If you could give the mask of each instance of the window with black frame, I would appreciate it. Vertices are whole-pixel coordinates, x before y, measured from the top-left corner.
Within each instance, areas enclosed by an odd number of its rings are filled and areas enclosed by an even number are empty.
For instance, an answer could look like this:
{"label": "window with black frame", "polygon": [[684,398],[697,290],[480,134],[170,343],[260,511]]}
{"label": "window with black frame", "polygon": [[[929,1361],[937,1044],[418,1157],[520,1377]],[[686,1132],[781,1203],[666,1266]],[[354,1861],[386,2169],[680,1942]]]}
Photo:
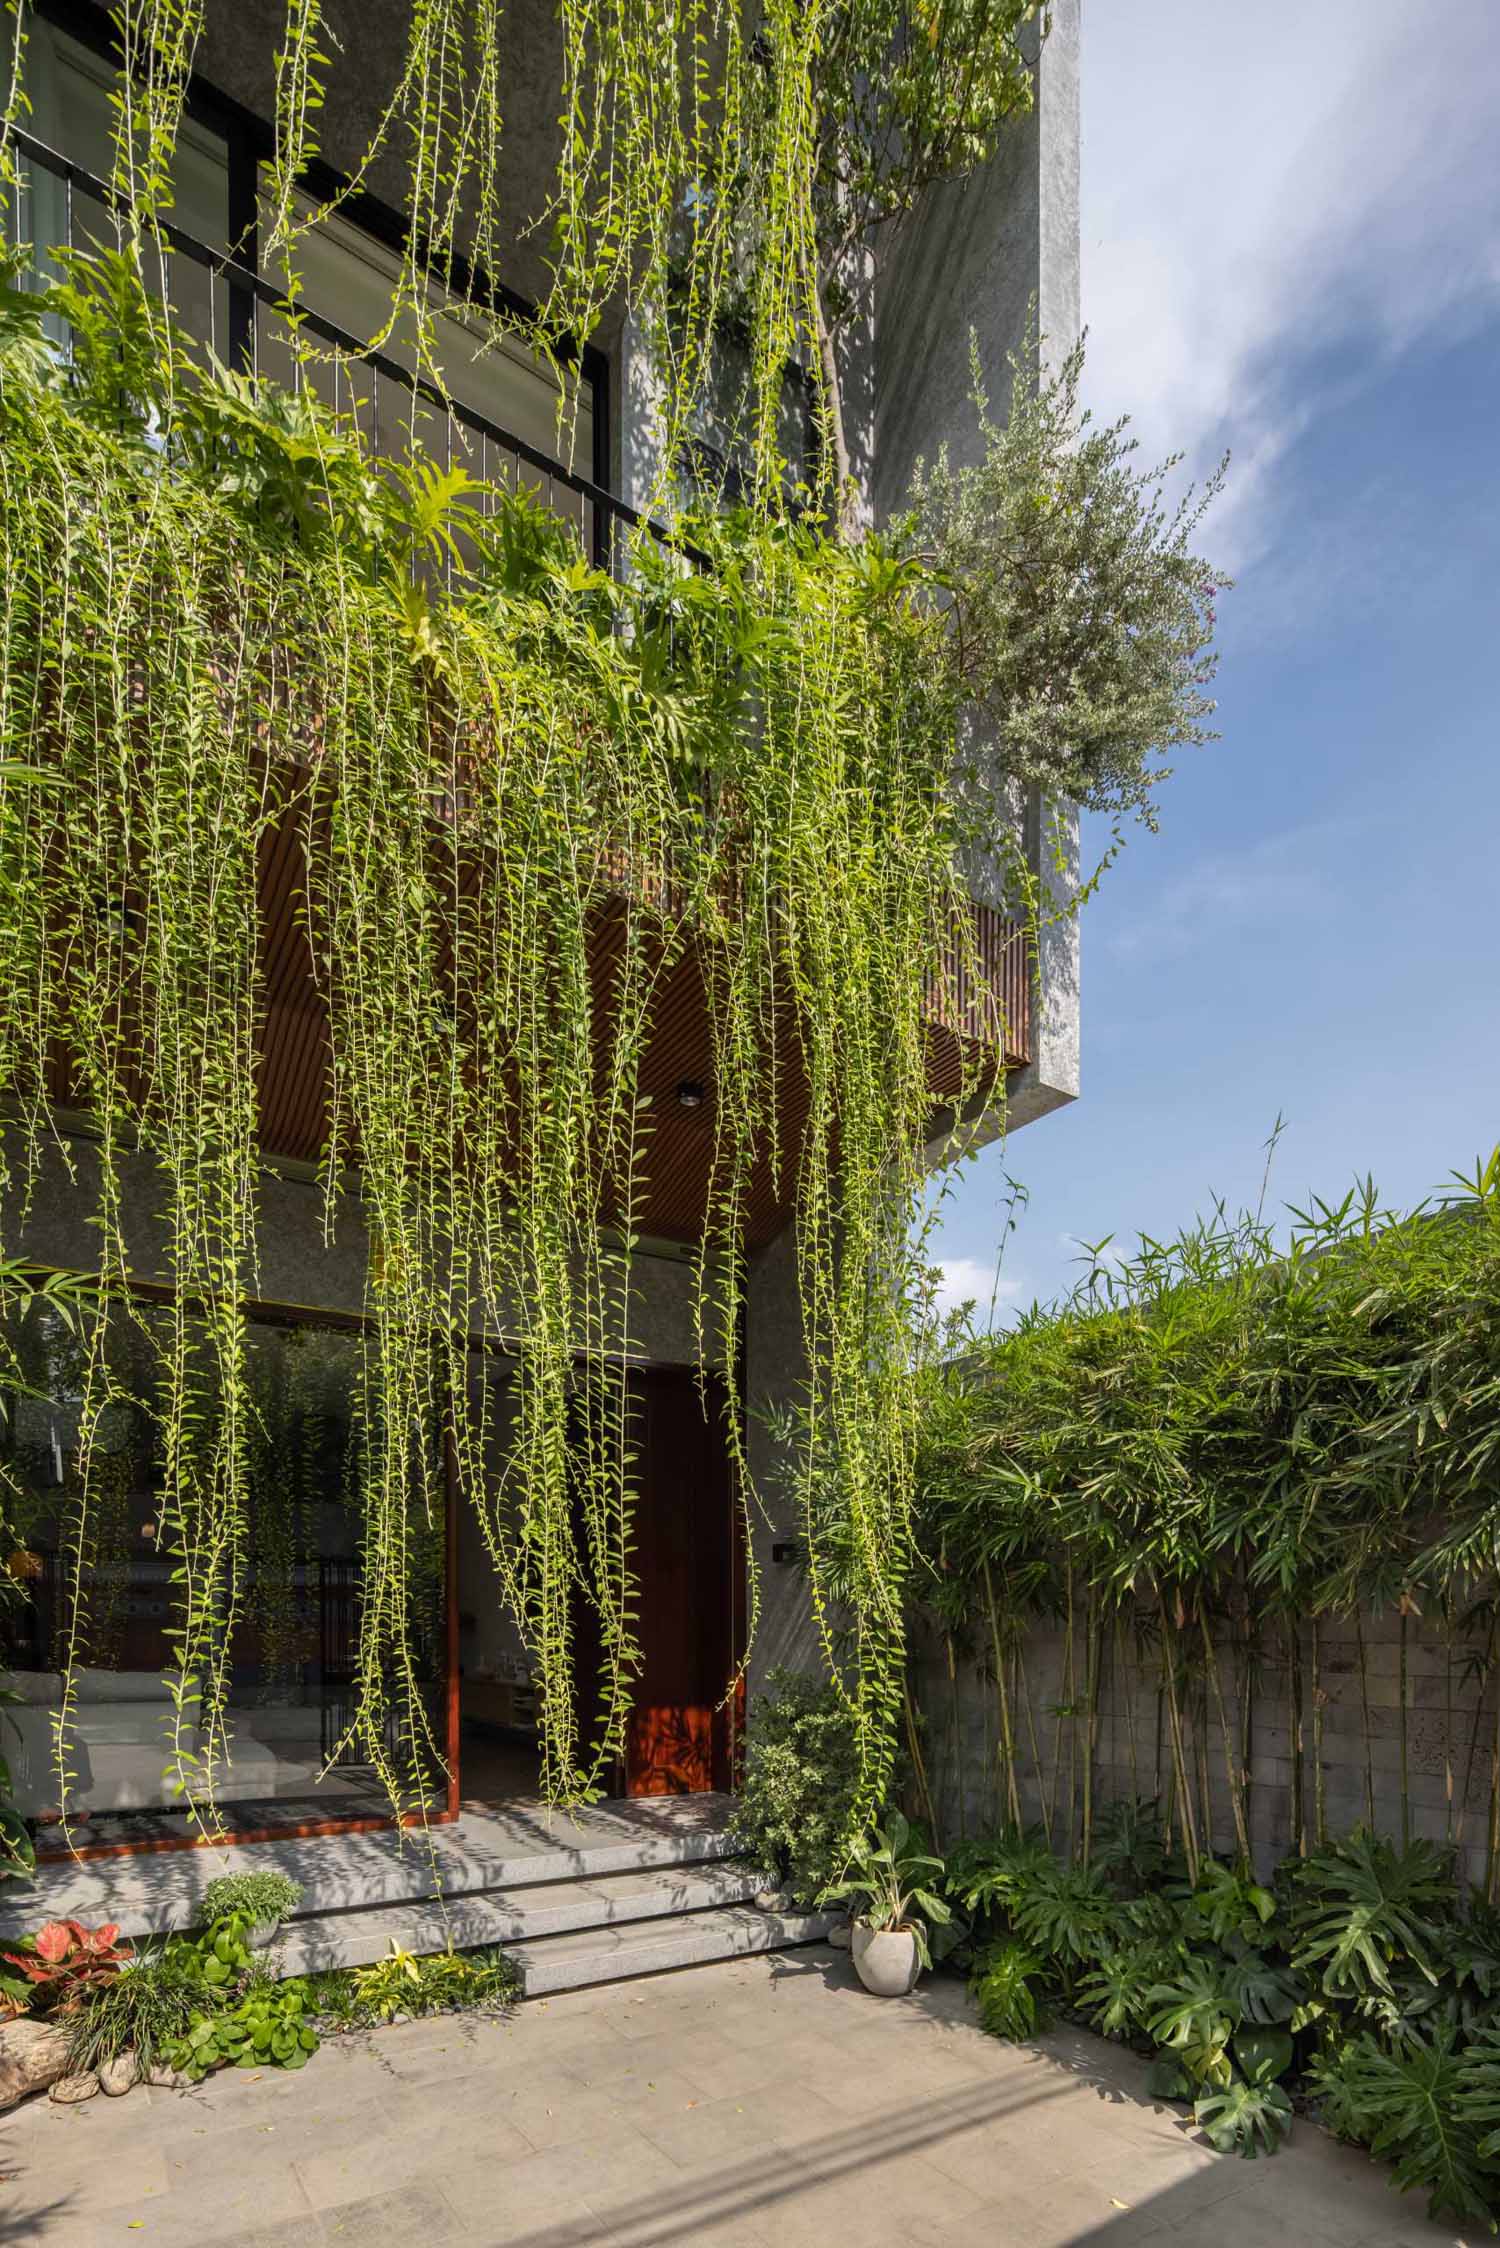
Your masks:
{"label": "window with black frame", "polygon": [[[528,492],[572,527],[590,554],[596,545],[595,504],[564,472],[595,476],[597,380],[476,319],[457,296],[432,283],[443,337],[446,405],[413,381],[419,360],[410,317],[391,325],[391,302],[400,264],[392,250],[344,214],[319,215],[320,206],[304,198],[306,229],[297,247],[299,323],[278,312],[269,285],[260,299],[180,244],[165,254],[163,283],[179,334],[188,344],[287,389],[308,385],[330,406],[355,418],[368,446],[383,457],[459,462],[481,483]],[[112,173],[117,73],[107,53],[43,16],[29,23],[24,65],[32,152],[23,151],[9,221],[12,244],[29,247],[34,279],[43,285],[62,278],[67,252],[107,253],[118,244],[117,224],[106,197],[86,182],[107,183]],[[175,151],[172,227],[214,259],[256,268],[265,170],[246,131],[216,128],[201,102],[184,121]],[[554,469],[541,465],[564,450]]]}
{"label": "window with black frame", "polygon": [[[186,1598],[183,1590],[193,1478],[224,1472],[214,1352],[199,1347],[193,1409],[185,1425],[169,1431],[160,1408],[164,1355],[183,1344],[169,1307],[135,1300],[71,1325],[37,1302],[13,1328],[0,1439],[12,1549],[5,1562],[11,1597],[0,1606],[0,1656],[14,1701],[8,1755],[21,1815],[46,1823],[64,1811],[83,1841],[165,1839],[210,1822],[254,1831],[316,1819],[385,1814],[388,1798],[353,1723],[361,1595],[367,1395],[359,1333],[253,1320],[245,1337],[241,1536],[217,1577],[224,1700],[222,1720],[210,1728],[175,1690]],[[412,1646],[438,1740],[447,1682],[444,1525],[434,1521],[412,1557]],[[424,1775],[429,1797],[441,1789],[436,1767]],[[168,1445],[189,1448],[169,1471]]]}

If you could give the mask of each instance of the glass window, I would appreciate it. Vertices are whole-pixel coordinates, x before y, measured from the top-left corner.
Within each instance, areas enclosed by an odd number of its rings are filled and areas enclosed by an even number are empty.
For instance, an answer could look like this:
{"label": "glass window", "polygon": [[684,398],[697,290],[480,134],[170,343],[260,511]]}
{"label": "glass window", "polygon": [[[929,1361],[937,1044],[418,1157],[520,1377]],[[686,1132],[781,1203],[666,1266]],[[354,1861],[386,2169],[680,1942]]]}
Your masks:
{"label": "glass window", "polygon": [[[362,363],[310,364],[307,376],[328,403],[356,412],[368,440],[385,457],[404,458],[421,452],[440,461],[462,462],[476,478],[514,490],[523,486],[573,523],[586,542],[592,534],[592,509],[585,500],[482,430],[482,422],[552,456],[567,451],[580,473],[592,477],[594,436],[592,387],[554,369],[513,336],[496,341],[434,283],[434,296],[449,306],[442,319],[439,343],[445,379],[457,409],[450,418],[393,377],[382,378]],[[341,217],[329,216],[312,225],[297,246],[298,301],[362,345],[378,339],[381,355],[410,373],[418,363],[410,315],[386,335],[399,266],[393,253]],[[258,371],[289,387],[295,376],[291,334],[286,324],[263,312],[259,344]]]}
{"label": "glass window", "polygon": [[[75,1697],[67,1730],[70,1814],[126,1841],[181,1831],[190,1807],[170,1766],[184,1551],[168,1492],[161,1367],[172,1336],[166,1311],[143,1305],[117,1308],[94,1343],[34,1303],[11,1334],[0,1455],[13,1548],[5,1558],[7,1598],[0,1602],[0,1659],[19,1698],[8,1754],[22,1814],[45,1818],[61,1808],[55,1741],[70,1663]],[[228,1655],[228,1707],[211,1787],[220,1812],[245,1827],[387,1810],[385,1790],[352,1730],[363,1567],[366,1394],[358,1334],[253,1323],[248,1342],[249,1429],[241,1536],[223,1616],[221,1649]],[[413,1541],[413,1649],[435,1741],[444,1739],[447,1652],[442,1520]],[[196,1410],[179,1479],[189,1509],[195,1485],[216,1472],[219,1419],[211,1354],[190,1337]],[[188,1750],[206,1757],[212,1744],[193,1730]]]}
{"label": "glass window", "polygon": [[[24,63],[31,113],[26,126],[35,139],[103,181],[113,172],[115,111],[112,96],[118,75],[108,62],[51,25],[31,19]],[[63,274],[55,252],[69,246],[92,251],[117,247],[116,218],[103,203],[37,162],[24,165],[14,224],[16,240],[32,244],[38,277],[53,281]],[[173,222],[205,245],[222,251],[228,243],[228,158],[223,140],[185,119],[175,154]],[[227,289],[205,266],[180,253],[168,259],[168,290],[181,332],[223,354],[227,349]]]}

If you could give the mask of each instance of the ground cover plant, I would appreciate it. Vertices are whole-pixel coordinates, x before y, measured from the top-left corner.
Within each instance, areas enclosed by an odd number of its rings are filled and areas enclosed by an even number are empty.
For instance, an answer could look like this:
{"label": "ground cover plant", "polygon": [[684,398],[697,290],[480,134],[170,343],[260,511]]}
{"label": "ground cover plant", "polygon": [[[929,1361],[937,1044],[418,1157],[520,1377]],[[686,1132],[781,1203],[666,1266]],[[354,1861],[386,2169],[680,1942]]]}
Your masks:
{"label": "ground cover plant", "polygon": [[326,1971],[309,1977],[307,1986],[315,2015],[326,2027],[348,2030],[372,2027],[400,2018],[418,2018],[446,2012],[504,2012],[521,1996],[521,1975],[512,1960],[497,1946],[414,1955],[393,1939],[386,1955],[364,1967]]}
{"label": "ground cover plant", "polygon": [[1500,1919],[1480,1895],[1462,1892],[1445,1849],[1421,1839],[1404,1847],[1357,1830],[1305,1858],[1289,1858],[1264,1885],[1223,1860],[1163,1851],[1154,1805],[1118,1804],[1099,1816],[1090,1860],[1057,1858],[1039,1828],[1007,1831],[960,1846],[947,1861],[948,1894],[973,1923],[972,1986],[984,2028],[1001,2037],[1028,2038],[1056,2011],[1155,2056],[1150,2085],[1157,2097],[1185,2102],[1212,2145],[1249,2156],[1276,2151],[1299,2108],[1392,2162],[1397,2185],[1426,2192],[1432,2210],[1500,2229]]}

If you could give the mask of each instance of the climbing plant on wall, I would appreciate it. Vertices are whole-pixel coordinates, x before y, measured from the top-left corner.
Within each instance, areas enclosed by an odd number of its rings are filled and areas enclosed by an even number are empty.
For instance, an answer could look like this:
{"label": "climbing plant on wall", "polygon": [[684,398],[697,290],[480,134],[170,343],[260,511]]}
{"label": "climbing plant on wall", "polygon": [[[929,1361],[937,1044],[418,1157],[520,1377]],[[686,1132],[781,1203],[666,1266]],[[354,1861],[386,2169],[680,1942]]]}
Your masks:
{"label": "climbing plant on wall", "polygon": [[[621,1747],[634,1670],[628,1393],[635,1241],[654,1123],[639,1074],[661,982],[691,951],[711,1001],[714,1156],[696,1290],[705,1359],[735,1371],[752,1169],[765,1162],[796,1200],[801,1304],[813,1371],[791,1472],[830,1664],[860,1718],[861,1810],[883,1787],[900,1687],[916,1429],[903,1298],[931,1118],[931,1015],[972,1027],[952,1105],[1000,1092],[1006,1030],[975,954],[964,869],[976,840],[1007,860],[1017,915],[1036,909],[1010,830],[1016,786],[1115,791],[1128,763],[1199,734],[1214,578],[1113,441],[1063,493],[1077,401],[1024,440],[987,428],[983,488],[942,476],[894,538],[846,545],[766,509],[686,525],[700,560],[644,537],[622,582],[593,571],[555,520],[455,469],[371,459],[350,420],[197,359],[175,339],[152,282],[197,0],[126,0],[121,26],[139,65],[119,115],[120,250],[69,261],[70,281],[45,299],[16,288],[0,299],[0,1077],[17,1120],[7,1142],[9,1211],[22,1222],[59,1098],[92,1119],[102,1308],[82,1329],[69,1649],[58,1758],[67,1775],[74,1667],[88,1656],[87,1511],[111,1384],[108,1313],[130,1300],[126,1176],[137,1149],[156,1167],[171,1304],[145,1324],[161,1381],[159,1545],[175,1566],[172,1760],[179,1786],[208,1823],[227,1742],[228,1648],[252,1591],[258,1420],[243,1310],[257,1284],[257,1070],[265,997],[256,864],[272,837],[296,837],[311,963],[330,1024],[324,1185],[331,1229],[357,1175],[370,1321],[354,1412],[363,1573],[353,1739],[403,1808],[429,1804],[442,1760],[420,1677],[451,1441],[500,1581],[536,1659],[546,1791],[571,1802],[597,1789]],[[633,12],[563,11],[569,92],[552,315],[585,333],[604,294],[663,251],[679,187],[736,87],[739,22],[682,9],[659,35]],[[960,708],[976,690],[960,546],[1018,477],[1034,481],[1022,560],[1070,599],[1081,571],[1114,655],[1088,671],[1028,624],[1002,686],[1024,718],[991,771],[954,773]],[[407,135],[423,258],[456,242],[462,186],[498,132],[488,16],[436,0],[412,10],[412,46],[379,135]],[[790,12],[780,34],[807,47],[755,162],[766,216],[755,254],[786,319],[806,276],[806,91],[818,12]],[[278,64],[282,144],[269,235],[294,265],[302,208],[292,191],[319,111],[318,0],[297,0]],[[713,292],[742,240],[707,194],[701,312],[674,328],[682,412],[711,339]],[[518,1371],[499,1475],[492,1394],[469,1379],[469,1337],[504,1334]],[[600,1707],[580,1726],[572,1660],[580,1595],[600,1622]],[[805,1127],[784,1145],[778,1071],[788,1029],[808,1088]],[[1074,511],[1111,494],[1140,535],[1088,547]],[[687,49],[700,99],[685,112],[644,78]],[[428,310],[414,251],[391,316]],[[1180,687],[1131,732],[1163,665]],[[613,952],[602,988],[592,948],[607,916]],[[1057,696],[1044,766],[1035,704]],[[624,141],[603,138],[605,90]]]}

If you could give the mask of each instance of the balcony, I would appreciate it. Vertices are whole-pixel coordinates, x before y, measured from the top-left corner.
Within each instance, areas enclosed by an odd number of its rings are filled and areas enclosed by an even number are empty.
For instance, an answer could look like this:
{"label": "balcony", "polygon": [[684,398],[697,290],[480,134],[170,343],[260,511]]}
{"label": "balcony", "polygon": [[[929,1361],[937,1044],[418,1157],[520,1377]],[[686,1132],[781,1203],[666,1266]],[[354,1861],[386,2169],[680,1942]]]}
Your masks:
{"label": "balcony", "polygon": [[[692,567],[706,560],[591,477],[471,402],[442,389],[389,351],[373,350],[312,302],[291,302],[263,273],[171,224],[162,288],[187,339],[268,379],[317,380],[331,404],[357,414],[374,450],[388,450],[393,429],[445,464],[461,460],[489,485],[530,489],[569,526],[582,554],[600,568],[616,567],[642,529],[677,546]],[[257,874],[263,1011],[258,1078],[260,1142],[268,1158],[293,1165],[316,1163],[327,1142],[330,1086],[328,1012],[318,984],[300,902],[306,879],[297,824],[289,818],[266,838]],[[701,963],[690,947],[663,975],[639,1079],[654,1115],[649,1176],[635,1223],[643,1235],[690,1244],[704,1231],[714,1156],[711,1005]],[[992,907],[973,905],[969,950],[953,940],[946,968],[929,974],[927,991],[934,1126],[968,1077],[966,1057],[977,1040],[992,1046],[1002,1025],[1007,1070],[1028,1060],[1031,979],[1027,934]],[[808,1114],[808,1090],[796,1023],[789,1018],[776,1027],[781,1167],[762,1155],[746,1203],[747,1245],[753,1249],[774,1237],[790,1217],[799,1145]],[[61,224],[48,238],[52,248],[96,243],[114,199],[103,178],[26,131],[11,136],[30,181],[50,181]],[[590,960],[596,1022],[607,1024],[622,916],[607,906],[599,915]],[[292,318],[339,356],[304,374],[289,349]],[[78,1095],[61,1060],[47,1088],[55,1108],[73,1109]],[[697,1106],[678,1100],[679,1086],[703,1084],[709,1097]],[[620,902],[640,881],[622,864],[614,878]],[[966,956],[979,972],[967,979],[958,964]]]}

